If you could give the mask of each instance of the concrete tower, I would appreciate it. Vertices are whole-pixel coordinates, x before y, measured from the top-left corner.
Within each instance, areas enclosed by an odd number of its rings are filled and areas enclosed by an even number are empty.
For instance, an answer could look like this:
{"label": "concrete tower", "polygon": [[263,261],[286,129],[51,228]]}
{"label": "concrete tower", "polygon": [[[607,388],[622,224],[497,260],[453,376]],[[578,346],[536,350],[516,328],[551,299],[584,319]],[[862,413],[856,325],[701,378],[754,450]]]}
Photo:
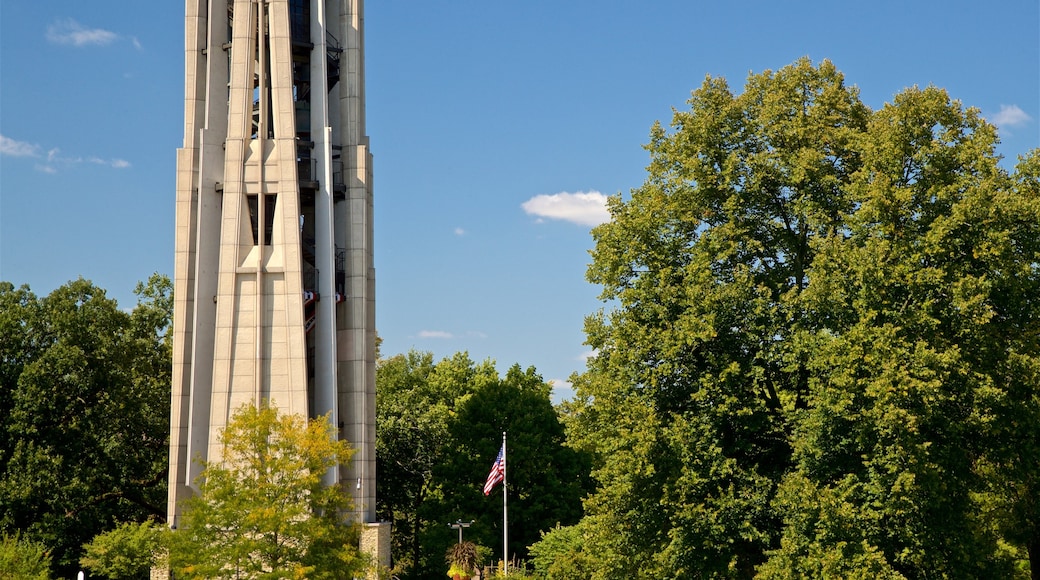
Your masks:
{"label": "concrete tower", "polygon": [[240,405],[267,399],[282,412],[314,416],[330,413],[339,434],[357,450],[352,464],[326,476],[329,482],[345,486],[354,496],[358,522],[375,522],[375,352],[371,163],[364,116],[363,0],[186,0],[185,135],[177,156],[174,343],[168,512],[172,526],[178,523],[182,500],[190,496],[200,468],[193,458],[219,458],[218,433]]}

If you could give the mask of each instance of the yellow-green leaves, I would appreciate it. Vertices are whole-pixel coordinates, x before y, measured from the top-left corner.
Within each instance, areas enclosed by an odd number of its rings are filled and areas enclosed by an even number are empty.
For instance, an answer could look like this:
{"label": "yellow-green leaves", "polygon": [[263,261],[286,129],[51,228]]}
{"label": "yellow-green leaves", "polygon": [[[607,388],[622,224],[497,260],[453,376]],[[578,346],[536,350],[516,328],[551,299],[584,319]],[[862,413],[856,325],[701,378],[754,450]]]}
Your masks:
{"label": "yellow-green leaves", "polygon": [[308,420],[297,415],[281,415],[274,407],[246,405],[237,411],[221,434],[223,457],[208,464],[199,479],[200,494],[190,499],[177,529],[170,534],[170,564],[180,578],[350,578],[365,567],[364,560],[357,552],[357,525],[348,519],[352,502],[342,487],[325,485],[321,478],[330,467],[350,460],[352,452],[347,443],[337,438],[326,417]]}
{"label": "yellow-green leaves", "polygon": [[877,112],[866,107],[833,64],[802,59],[789,66],[749,76],[743,93],[735,94],[723,79],[707,78],[668,127],[653,126],[647,179],[628,199],[612,201],[612,221],[597,227],[588,276],[611,306],[586,322],[588,341],[598,352],[587,373],[574,381],[578,395],[568,426],[574,438],[596,453],[598,490],[589,498],[581,528],[600,555],[592,577],[709,577],[1004,577],[1012,554],[1022,558],[1029,545],[1040,563],[1040,501],[1022,499],[1040,497],[1040,386],[1036,369],[1040,366],[1040,152],[1026,156],[1012,176],[997,163],[995,129],[940,88],[907,88]]}

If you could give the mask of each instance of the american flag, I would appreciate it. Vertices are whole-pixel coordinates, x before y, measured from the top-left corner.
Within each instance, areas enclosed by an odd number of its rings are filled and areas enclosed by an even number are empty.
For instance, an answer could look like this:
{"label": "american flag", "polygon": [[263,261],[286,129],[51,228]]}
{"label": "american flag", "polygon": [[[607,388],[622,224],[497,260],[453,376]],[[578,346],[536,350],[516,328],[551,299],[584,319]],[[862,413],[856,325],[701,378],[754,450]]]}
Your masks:
{"label": "american flag", "polygon": [[493,465],[487,479],[483,489],[484,496],[486,496],[492,491],[496,484],[504,480],[505,472],[505,449],[503,444]]}

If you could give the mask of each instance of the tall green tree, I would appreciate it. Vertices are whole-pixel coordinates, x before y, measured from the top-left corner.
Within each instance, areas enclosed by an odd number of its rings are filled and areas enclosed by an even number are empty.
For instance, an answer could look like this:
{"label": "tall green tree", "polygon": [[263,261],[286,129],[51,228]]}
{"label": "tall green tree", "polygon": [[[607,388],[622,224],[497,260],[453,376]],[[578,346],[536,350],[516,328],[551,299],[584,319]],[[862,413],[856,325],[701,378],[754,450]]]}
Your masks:
{"label": "tall green tree", "polygon": [[180,528],[170,534],[170,566],[180,578],[280,578],[351,579],[365,570],[365,562],[358,552],[359,531],[356,524],[349,524],[350,496],[339,486],[326,486],[322,479],[329,467],[348,460],[353,453],[346,441],[336,439],[326,416],[311,420],[295,415],[280,415],[276,408],[247,405],[237,411],[219,437],[223,451],[220,461],[208,462],[199,480],[199,493],[188,500]]}
{"label": "tall green tree", "polygon": [[576,524],[583,514],[581,499],[590,488],[590,460],[586,454],[566,446],[563,426],[550,398],[550,385],[543,380],[534,367],[523,369],[514,363],[503,378],[480,389],[458,406],[456,418],[450,425],[452,452],[434,469],[443,484],[442,509],[462,519],[476,521],[467,531],[467,538],[490,548],[495,561],[500,560],[503,552],[503,486],[499,483],[486,497],[482,490],[487,477],[501,447],[503,431],[507,433],[508,553],[510,559],[527,560],[529,546],[540,539],[541,533],[557,526]]}
{"label": "tall green tree", "polygon": [[379,516],[393,523],[392,539],[396,570],[410,577],[423,562],[442,563],[444,550],[432,551],[422,545],[423,532],[433,525],[444,525],[440,513],[427,507],[427,501],[441,493],[433,471],[452,452],[448,430],[454,419],[457,404],[482,386],[499,380],[497,373],[490,361],[477,365],[463,352],[434,364],[432,353],[411,352],[379,361],[377,372],[377,466],[378,474],[377,509]]}
{"label": "tall green tree", "polygon": [[[952,577],[1010,577],[1010,562],[999,556],[998,537],[979,516],[983,480],[978,468],[992,453],[1001,453],[1009,441],[986,426],[1006,413],[993,406],[994,388],[1004,383],[1009,353],[1016,351],[1030,300],[1009,304],[1003,297],[1029,279],[1029,261],[1016,254],[1036,237],[1021,226],[1036,221],[1036,215],[1008,197],[1008,176],[997,166],[994,129],[938,88],[908,89],[875,114],[862,143],[864,165],[853,186],[860,207],[849,219],[847,231],[822,243],[809,300],[829,323],[804,342],[812,362],[814,398],[795,442],[797,463],[785,497],[788,526],[781,556],[803,574],[819,575],[803,549],[839,554],[846,543],[881,553],[894,571],[910,578],[939,573]],[[818,506],[839,500],[846,507],[842,518],[819,516]]]}
{"label": "tall green tree", "polygon": [[790,434],[795,414],[808,405],[808,367],[791,345],[800,329],[815,323],[806,317],[800,296],[809,283],[816,238],[840,229],[853,204],[846,187],[861,161],[853,144],[868,122],[869,112],[830,62],[814,67],[806,59],[779,71],[750,76],[744,94],[734,95],[725,80],[709,77],[690,99],[691,110],[675,112],[672,135],[658,124],[651,130],[649,177],[626,204],[617,197],[611,200],[612,221],[592,231],[596,244],[587,278],[603,287],[602,297],[618,307],[587,319],[588,342],[598,350],[587,376],[576,379],[578,400],[571,434],[577,444],[598,454],[600,490],[586,504],[593,520],[591,553],[602,554],[600,577],[710,575],[748,577],[778,540],[779,516],[772,506],[778,481],[791,464]]}
{"label": "tall green tree", "polygon": [[475,520],[473,526],[465,530],[465,537],[481,544],[499,558],[502,538],[501,488],[487,498],[480,491],[501,443],[502,431],[509,431],[511,553],[524,558],[527,545],[538,539],[539,530],[576,522],[581,514],[580,498],[588,488],[588,458],[564,446],[564,431],[549,398],[549,387],[532,368],[522,371],[515,365],[502,379],[491,361],[475,363],[463,352],[434,363],[431,354],[412,352],[380,361],[377,374],[377,458],[380,476],[377,496],[380,516],[394,521],[395,570],[405,578],[432,578],[445,574],[444,553],[458,539],[457,532],[448,528],[450,522]]}
{"label": "tall green tree", "polygon": [[801,60],[783,69],[749,76],[744,92],[734,96],[723,79],[708,78],[690,100],[690,110],[675,112],[670,133],[657,124],[651,132],[649,177],[626,201],[611,199],[612,221],[593,230],[596,245],[588,275],[615,307],[587,319],[587,338],[598,354],[574,381],[578,395],[567,422],[572,443],[595,453],[598,488],[585,504],[583,551],[595,555],[593,577],[883,577],[982,576],[1009,573],[1005,541],[1025,549],[1033,534],[1029,518],[1014,520],[1017,537],[992,514],[1016,506],[1027,515],[1031,502],[993,491],[1011,482],[1016,493],[1029,488],[1035,461],[1018,471],[1008,466],[1036,430],[1015,425],[1036,408],[1037,232],[1034,165],[1028,163],[1015,182],[997,165],[994,129],[937,88],[906,90],[878,112],[865,107],[832,64]]}
{"label": "tall green tree", "polygon": [[992,279],[987,302],[993,318],[985,325],[987,348],[976,358],[986,358],[992,379],[983,395],[989,413],[983,417],[984,433],[989,444],[980,468],[990,493],[986,497],[988,514],[1003,537],[1026,551],[1033,580],[1040,580],[1040,351],[1040,234],[1040,150],[1035,150],[1020,160],[1013,177],[1013,186],[987,207],[986,221],[1000,224],[1001,235],[991,237],[972,251],[987,254],[996,265],[986,278]]}
{"label": "tall green tree", "polygon": [[140,302],[129,314],[87,280],[72,281],[40,299],[26,287],[15,288],[9,283],[0,283],[0,531],[21,531],[23,538],[41,543],[50,548],[56,573],[66,577],[76,573],[83,543],[121,521],[140,521],[165,514],[170,362],[170,346],[165,334],[172,312],[170,280],[157,274],[136,289]]}

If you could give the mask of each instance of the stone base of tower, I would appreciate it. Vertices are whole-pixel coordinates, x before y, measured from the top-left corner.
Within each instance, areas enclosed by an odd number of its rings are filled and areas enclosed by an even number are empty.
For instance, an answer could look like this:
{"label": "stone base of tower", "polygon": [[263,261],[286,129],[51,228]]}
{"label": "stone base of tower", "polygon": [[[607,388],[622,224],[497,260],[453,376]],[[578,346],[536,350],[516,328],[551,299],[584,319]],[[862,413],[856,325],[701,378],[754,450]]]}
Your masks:
{"label": "stone base of tower", "polygon": [[391,523],[387,522],[363,523],[360,542],[360,551],[368,556],[373,565],[370,569],[367,580],[379,580],[379,569],[389,569],[391,562]]}

